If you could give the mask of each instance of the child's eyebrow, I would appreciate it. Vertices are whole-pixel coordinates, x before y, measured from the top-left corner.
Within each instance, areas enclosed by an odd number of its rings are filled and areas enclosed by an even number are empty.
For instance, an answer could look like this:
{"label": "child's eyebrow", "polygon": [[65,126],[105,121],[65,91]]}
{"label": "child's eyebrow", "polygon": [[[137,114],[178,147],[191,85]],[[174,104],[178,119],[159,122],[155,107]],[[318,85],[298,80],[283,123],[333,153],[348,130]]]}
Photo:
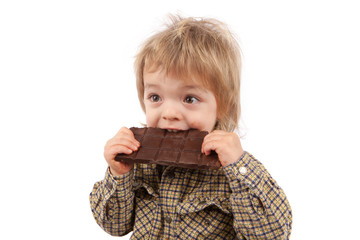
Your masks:
{"label": "child's eyebrow", "polygon": [[159,87],[158,84],[148,84],[148,83],[144,85],[144,89],[154,88],[158,88]]}
{"label": "child's eyebrow", "polygon": [[184,91],[185,90],[193,90],[202,92],[206,92],[207,90],[204,88],[200,86],[196,85],[187,85],[182,87]]}
{"label": "child's eyebrow", "polygon": [[[208,91],[206,89],[198,85],[184,85],[186,86],[181,86],[180,89],[182,89],[184,91],[191,91],[204,92]],[[161,85],[152,83],[147,83],[144,85],[144,89],[146,90],[154,88],[156,89],[161,88]]]}

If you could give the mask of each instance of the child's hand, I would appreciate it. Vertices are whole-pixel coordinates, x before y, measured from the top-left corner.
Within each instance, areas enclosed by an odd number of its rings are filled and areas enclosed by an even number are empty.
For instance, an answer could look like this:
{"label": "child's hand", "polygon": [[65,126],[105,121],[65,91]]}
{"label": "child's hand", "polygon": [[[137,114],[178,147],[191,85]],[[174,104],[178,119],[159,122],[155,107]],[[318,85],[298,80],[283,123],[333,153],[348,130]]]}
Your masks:
{"label": "child's hand", "polygon": [[202,146],[202,152],[209,155],[213,149],[217,153],[222,166],[226,166],[239,160],[244,152],[241,145],[239,137],[236,133],[228,132],[220,130],[216,130],[205,136]]}
{"label": "child's hand", "polygon": [[120,153],[130,154],[134,151],[137,151],[140,145],[140,143],[135,139],[132,131],[125,127],[122,127],[114,137],[109,140],[106,144],[104,148],[104,156],[110,168],[110,170],[113,176],[118,176],[126,173],[130,171],[134,164],[131,164],[115,161],[115,156]]}

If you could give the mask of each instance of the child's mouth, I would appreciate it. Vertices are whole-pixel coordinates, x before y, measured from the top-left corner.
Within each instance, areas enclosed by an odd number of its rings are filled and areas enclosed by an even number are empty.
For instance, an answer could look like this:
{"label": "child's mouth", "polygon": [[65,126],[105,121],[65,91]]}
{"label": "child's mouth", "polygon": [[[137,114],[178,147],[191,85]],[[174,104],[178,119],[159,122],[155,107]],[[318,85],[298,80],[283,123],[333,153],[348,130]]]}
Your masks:
{"label": "child's mouth", "polygon": [[173,128],[161,128],[169,132],[174,133],[181,131],[185,131],[185,129]]}
{"label": "child's mouth", "polygon": [[186,131],[192,129],[197,130],[195,128],[183,129],[175,129],[161,128],[167,131],[172,133],[176,133],[182,131]]}
{"label": "child's mouth", "polygon": [[168,132],[176,133],[177,132],[181,130],[179,130],[171,129],[167,129]]}

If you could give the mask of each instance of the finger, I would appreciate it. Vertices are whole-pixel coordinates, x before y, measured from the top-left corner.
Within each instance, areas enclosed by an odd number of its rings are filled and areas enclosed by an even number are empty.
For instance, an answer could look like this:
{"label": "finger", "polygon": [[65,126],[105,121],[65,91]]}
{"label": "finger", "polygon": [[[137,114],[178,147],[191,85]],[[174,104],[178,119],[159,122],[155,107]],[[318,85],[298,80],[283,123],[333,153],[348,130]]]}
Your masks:
{"label": "finger", "polygon": [[215,130],[211,132],[207,135],[224,135],[228,134],[228,132],[221,130]]}
{"label": "finger", "polygon": [[229,144],[233,144],[234,142],[238,142],[239,140],[239,138],[237,134],[235,133],[233,133],[221,131],[216,133],[210,135],[210,134],[205,137],[203,143],[209,142],[212,141],[217,141],[223,143]]}
{"label": "finger", "polygon": [[123,127],[116,133],[115,137],[125,135],[129,136],[134,139],[135,139],[133,132],[129,129],[125,127]]}
{"label": "finger", "polygon": [[128,138],[132,140],[133,140],[136,145],[140,145],[138,141],[136,140],[134,135],[132,131],[129,129],[125,127],[122,127],[115,135],[113,138],[117,138],[122,137]]}
{"label": "finger", "polygon": [[119,154],[130,154],[134,151],[133,150],[125,146],[121,145],[116,145],[112,147],[107,151],[104,154],[105,159],[109,162],[109,161],[114,160],[116,155]]}
{"label": "finger", "polygon": [[118,131],[117,134],[119,133],[126,132],[130,132],[128,131],[132,132],[129,128],[125,127],[121,127]]}
{"label": "finger", "polygon": [[211,150],[217,150],[215,149],[218,143],[223,141],[224,137],[222,134],[215,134],[208,137],[204,138],[202,145],[202,152],[210,154]]}
{"label": "finger", "polygon": [[129,149],[133,151],[137,151],[139,149],[136,146],[130,143],[126,142],[122,141],[124,142],[113,142],[109,144],[105,145],[104,150],[104,154],[108,153],[112,153],[117,149],[121,148],[125,148]]}
{"label": "finger", "polygon": [[211,135],[211,136],[204,138],[203,143],[205,143],[213,141],[220,141],[225,138],[223,137],[225,136],[219,135]]}
{"label": "finger", "polygon": [[215,140],[207,140],[207,141],[203,143],[202,148],[202,152],[206,155],[208,155],[212,152],[210,151],[215,151],[217,150],[219,141]]}
{"label": "finger", "polygon": [[225,136],[227,133],[223,131],[219,130],[214,130],[214,131],[208,134],[204,137],[204,141],[207,140],[216,138],[217,139],[222,136]]}
{"label": "finger", "polygon": [[140,145],[140,143],[135,139],[128,136],[123,136],[119,137],[115,137],[111,139],[106,143],[105,147],[110,147],[114,145],[118,145],[118,144],[127,146],[128,147],[134,149],[132,150],[137,150]]}

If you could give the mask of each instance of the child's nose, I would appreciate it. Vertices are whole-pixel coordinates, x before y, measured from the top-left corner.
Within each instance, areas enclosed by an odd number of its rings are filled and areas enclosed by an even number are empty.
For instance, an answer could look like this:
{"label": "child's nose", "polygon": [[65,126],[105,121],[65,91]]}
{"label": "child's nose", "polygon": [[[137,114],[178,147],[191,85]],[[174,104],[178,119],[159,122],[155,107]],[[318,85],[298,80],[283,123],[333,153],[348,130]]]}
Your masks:
{"label": "child's nose", "polygon": [[176,106],[173,104],[167,104],[164,108],[162,114],[162,118],[165,120],[179,120],[181,119],[181,115],[180,111],[177,106]]}

